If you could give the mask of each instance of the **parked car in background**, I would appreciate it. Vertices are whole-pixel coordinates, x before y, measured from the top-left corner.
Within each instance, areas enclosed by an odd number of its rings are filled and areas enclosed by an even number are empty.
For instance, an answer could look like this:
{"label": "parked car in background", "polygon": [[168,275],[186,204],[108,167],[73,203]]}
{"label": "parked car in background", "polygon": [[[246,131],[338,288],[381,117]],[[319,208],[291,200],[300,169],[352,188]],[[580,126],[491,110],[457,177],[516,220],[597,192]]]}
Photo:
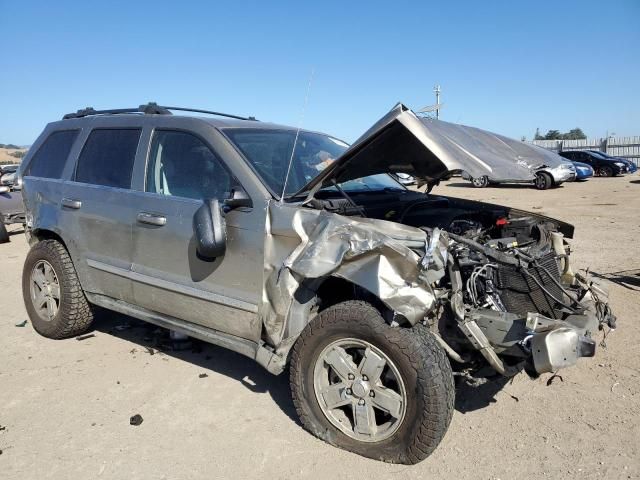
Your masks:
{"label": "parked car in background", "polygon": [[587,150],[590,152],[598,154],[613,161],[617,161],[622,162],[626,164],[628,168],[628,173],[636,173],[638,169],[637,165],[632,161],[628,159],[621,157],[613,156],[606,153],[595,150]]}
{"label": "parked car in background", "polygon": [[559,185],[563,183],[576,180],[576,169],[572,162],[561,162],[560,165],[553,167],[544,166],[536,170],[534,178],[525,180],[494,176],[494,177],[485,176],[477,177],[472,177],[464,171],[462,177],[471,182],[474,187],[478,188],[482,188],[494,185],[516,183],[532,184],[536,189],[545,190]]}
{"label": "parked car in background", "polygon": [[585,150],[571,150],[569,151],[564,151],[559,153],[561,156],[573,162],[579,162],[587,164],[592,167],[596,176],[609,177],[628,173],[628,167],[626,163],[620,160],[613,160],[604,156],[601,152],[597,152]]}
{"label": "parked car in background", "polygon": [[594,171],[591,166],[587,164],[579,162],[572,162],[574,166],[576,171],[576,175],[575,180],[579,181],[586,180],[594,175]]}
{"label": "parked car in background", "polygon": [[6,227],[6,225],[13,224],[25,224],[25,215],[21,192],[20,193],[19,182],[18,183],[13,190],[7,186],[0,186],[0,243],[4,243],[10,240]]}
{"label": "parked car in background", "polygon": [[16,171],[18,170],[19,166],[18,164],[10,164],[6,165],[0,165],[0,185],[9,185],[13,184],[15,176]]}
{"label": "parked car in background", "polygon": [[14,184],[16,177],[16,173],[15,171],[13,172],[4,174],[0,179],[0,185],[5,186],[10,186]]}
{"label": "parked car in background", "polygon": [[416,185],[416,178],[408,174],[399,172],[401,173],[390,174],[397,180],[397,181],[403,185],[407,186]]}

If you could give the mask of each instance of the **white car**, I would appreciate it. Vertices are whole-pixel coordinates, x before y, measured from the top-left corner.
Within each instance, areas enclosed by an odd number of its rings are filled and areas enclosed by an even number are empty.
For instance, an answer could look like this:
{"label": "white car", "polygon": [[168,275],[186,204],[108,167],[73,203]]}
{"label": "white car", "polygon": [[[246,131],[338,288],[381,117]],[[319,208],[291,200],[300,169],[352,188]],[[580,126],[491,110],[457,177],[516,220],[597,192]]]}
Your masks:
{"label": "white car", "polygon": [[570,162],[562,162],[560,165],[553,167],[544,166],[535,171],[532,178],[528,179],[515,179],[491,177],[487,175],[479,177],[472,177],[464,171],[461,176],[472,183],[474,187],[483,188],[493,184],[514,183],[529,183],[534,185],[538,190],[545,190],[559,185],[562,183],[575,180],[576,176],[576,170],[574,165]]}

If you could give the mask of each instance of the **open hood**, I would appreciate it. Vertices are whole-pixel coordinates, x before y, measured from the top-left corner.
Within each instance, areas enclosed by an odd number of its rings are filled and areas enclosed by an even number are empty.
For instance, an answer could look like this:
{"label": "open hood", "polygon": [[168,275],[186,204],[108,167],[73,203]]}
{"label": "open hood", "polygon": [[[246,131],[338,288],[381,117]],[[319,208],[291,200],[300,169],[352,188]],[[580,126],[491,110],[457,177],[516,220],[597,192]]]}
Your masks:
{"label": "open hood", "polygon": [[422,183],[433,184],[453,173],[465,171],[472,177],[487,176],[492,179],[533,180],[536,170],[545,166],[554,168],[564,161],[560,156],[539,147],[479,129],[428,118],[419,118],[408,107],[399,103],[377,122],[334,162],[305,186],[299,192],[314,190],[331,184],[334,180],[338,183],[375,174],[386,173],[406,173],[418,178]]}

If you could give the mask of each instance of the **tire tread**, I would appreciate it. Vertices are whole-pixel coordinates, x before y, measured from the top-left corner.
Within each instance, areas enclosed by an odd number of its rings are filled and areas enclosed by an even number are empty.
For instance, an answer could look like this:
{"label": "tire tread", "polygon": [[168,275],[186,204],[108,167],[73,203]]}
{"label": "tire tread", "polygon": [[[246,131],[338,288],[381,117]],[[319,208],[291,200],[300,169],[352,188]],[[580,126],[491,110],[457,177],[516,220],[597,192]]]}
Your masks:
{"label": "tire tread", "polygon": [[25,304],[31,302],[29,290],[30,272],[33,264],[41,259],[58,264],[61,271],[56,273],[60,284],[61,294],[59,313],[51,322],[45,322],[50,325],[45,329],[41,328],[36,314],[27,308],[33,325],[37,332],[51,339],[62,339],[76,336],[85,332],[91,325],[93,321],[93,312],[91,306],[86,298],[71,258],[65,247],[58,240],[48,239],[39,242],[31,248],[27,257],[23,274],[23,293]]}
{"label": "tire tread", "polygon": [[[384,336],[408,361],[415,371],[424,400],[425,409],[420,419],[420,424],[409,448],[392,456],[377,454],[376,458],[392,463],[415,464],[426,458],[433,452],[444,436],[451,420],[454,408],[455,391],[451,366],[445,352],[426,327],[419,325],[413,328],[391,327],[382,318],[379,311],[370,304],[362,301],[347,301],[335,305],[323,311],[308,324],[293,347],[290,368],[290,379],[293,402],[303,426],[314,435],[333,443],[326,435],[322,435],[305,400],[301,394],[300,380],[303,376],[301,369],[301,357],[306,343],[313,337],[334,326],[343,326],[346,318],[351,326],[359,322],[362,327],[369,328]],[[339,445],[350,450],[349,446]]]}

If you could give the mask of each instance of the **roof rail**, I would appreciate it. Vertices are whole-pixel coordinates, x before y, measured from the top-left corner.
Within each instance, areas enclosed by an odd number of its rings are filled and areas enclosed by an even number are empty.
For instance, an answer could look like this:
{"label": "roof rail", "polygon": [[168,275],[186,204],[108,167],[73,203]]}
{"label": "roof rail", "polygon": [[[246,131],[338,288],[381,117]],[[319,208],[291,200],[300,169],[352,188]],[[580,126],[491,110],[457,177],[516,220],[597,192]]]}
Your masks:
{"label": "roof rail", "polygon": [[91,107],[79,110],[74,113],[68,113],[63,116],[63,120],[69,119],[80,118],[88,116],[132,113],[137,114],[151,114],[172,115],[171,110],[180,111],[209,114],[242,120],[248,120],[257,121],[254,116],[246,117],[207,110],[178,107],[161,106],[154,102],[150,102],[145,105],[141,105],[136,108],[110,109],[104,110],[96,110]]}

